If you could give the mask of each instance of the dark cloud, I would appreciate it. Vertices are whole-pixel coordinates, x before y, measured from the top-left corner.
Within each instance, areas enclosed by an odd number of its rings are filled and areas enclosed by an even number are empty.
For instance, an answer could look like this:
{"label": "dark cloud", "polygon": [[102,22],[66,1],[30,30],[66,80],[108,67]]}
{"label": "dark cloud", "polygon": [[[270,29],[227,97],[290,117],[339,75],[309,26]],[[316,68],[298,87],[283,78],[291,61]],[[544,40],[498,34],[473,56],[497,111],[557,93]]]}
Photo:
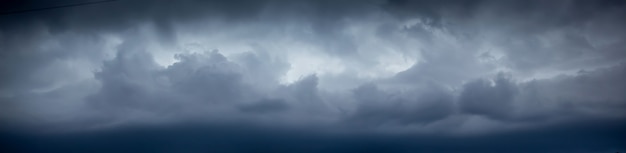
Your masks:
{"label": "dark cloud", "polygon": [[359,104],[356,111],[352,116],[348,118],[348,122],[353,122],[357,124],[372,124],[376,125],[387,124],[421,124],[433,122],[447,117],[453,113],[453,98],[451,94],[434,87],[430,88],[426,90],[431,90],[424,93],[420,93],[417,91],[409,91],[404,95],[398,95],[402,93],[390,93],[385,91],[381,91],[376,85],[371,84],[367,84],[354,90],[354,97]]}
{"label": "dark cloud", "polygon": [[508,118],[514,107],[512,103],[518,91],[517,86],[502,74],[500,74],[493,80],[478,80],[465,84],[459,99],[460,106],[462,111],[470,114],[483,115],[490,118],[500,119],[501,118]]}
{"label": "dark cloud", "polygon": [[[626,71],[624,50],[626,37],[626,2],[615,0],[586,1],[578,0],[536,1],[482,0],[461,1],[403,0],[286,1],[272,0],[196,1],[192,0],[172,1],[119,0],[99,4],[0,14],[0,142],[18,151],[35,152],[152,152],[156,151],[249,152],[604,152],[623,151],[623,121],[626,116]],[[78,0],[49,1],[2,1],[1,12],[38,8],[82,2]],[[38,134],[41,130],[57,134]]]}
{"label": "dark cloud", "polygon": [[239,109],[244,112],[253,113],[264,113],[279,112],[284,111],[289,108],[289,107],[284,100],[278,99],[265,99],[248,105],[240,106]]}
{"label": "dark cloud", "polygon": [[480,115],[497,120],[512,121],[539,121],[568,116],[575,116],[595,114],[623,114],[624,104],[626,97],[617,91],[621,91],[625,86],[621,78],[624,77],[624,65],[621,64],[616,66],[607,68],[599,69],[592,72],[580,71],[577,76],[560,76],[552,79],[540,80],[534,80],[522,83],[514,83],[509,76],[502,74],[498,74],[493,80],[487,80],[483,79],[470,82],[465,85],[459,97],[460,111],[470,114]]}

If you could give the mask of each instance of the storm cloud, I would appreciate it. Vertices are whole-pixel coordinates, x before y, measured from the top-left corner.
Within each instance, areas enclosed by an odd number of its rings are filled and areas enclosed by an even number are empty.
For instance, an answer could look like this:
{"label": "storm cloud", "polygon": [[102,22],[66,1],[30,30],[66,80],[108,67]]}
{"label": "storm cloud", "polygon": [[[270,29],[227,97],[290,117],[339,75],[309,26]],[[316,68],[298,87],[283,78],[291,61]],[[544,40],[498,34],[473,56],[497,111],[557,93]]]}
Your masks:
{"label": "storm cloud", "polygon": [[176,152],[185,151],[218,152],[606,152],[625,151],[624,121],[626,114],[626,2],[617,0],[584,1],[580,0],[531,1],[489,0],[454,1],[404,0],[306,0],[284,1],[280,0],[180,1],[117,0],[78,6],[40,9],[86,2],[81,0],[41,1],[10,1],[2,1],[0,18],[0,142],[10,150],[32,152],[95,152]]}

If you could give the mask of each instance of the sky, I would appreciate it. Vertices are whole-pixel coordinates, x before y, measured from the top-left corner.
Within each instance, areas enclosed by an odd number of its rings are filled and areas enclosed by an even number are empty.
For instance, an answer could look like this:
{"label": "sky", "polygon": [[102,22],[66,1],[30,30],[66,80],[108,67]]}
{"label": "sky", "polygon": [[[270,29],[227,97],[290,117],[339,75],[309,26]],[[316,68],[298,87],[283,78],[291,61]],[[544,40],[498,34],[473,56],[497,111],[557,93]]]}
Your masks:
{"label": "sky", "polygon": [[0,150],[11,152],[357,152],[411,152],[472,153],[478,152],[577,153],[626,152],[626,13],[626,1],[616,0],[365,0],[122,0],[105,1],[71,0],[2,0],[0,8],[0,143]]}

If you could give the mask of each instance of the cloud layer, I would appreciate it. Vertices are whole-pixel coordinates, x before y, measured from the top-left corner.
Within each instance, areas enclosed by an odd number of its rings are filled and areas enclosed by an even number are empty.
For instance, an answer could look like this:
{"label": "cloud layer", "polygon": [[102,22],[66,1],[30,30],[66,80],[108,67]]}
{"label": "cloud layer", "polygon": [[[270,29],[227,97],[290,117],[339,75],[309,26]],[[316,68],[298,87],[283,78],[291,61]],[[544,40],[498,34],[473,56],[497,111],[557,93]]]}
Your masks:
{"label": "cloud layer", "polygon": [[[626,53],[626,3],[615,0],[587,1],[493,1],[489,0],[463,1],[379,0],[353,1],[290,1],[268,0],[202,1],[185,0],[175,1],[120,0],[100,4],[0,15],[0,125],[8,131],[19,129],[72,132],[76,138],[67,139],[67,143],[89,139],[110,139],[103,134],[73,133],[79,131],[112,131],[112,135],[131,133],[133,125],[145,128],[168,127],[151,131],[158,133],[172,133],[171,139],[196,139],[185,136],[197,131],[211,136],[225,130],[224,137],[247,137],[235,133],[249,130],[261,140],[225,141],[225,151],[242,151],[227,146],[268,141],[268,146],[280,145],[288,140],[306,144],[332,141],[313,146],[314,150],[328,152],[358,152],[370,144],[381,152],[426,151],[457,152],[444,146],[457,146],[468,152],[484,152],[500,150],[490,146],[501,146],[505,152],[528,147],[528,152],[593,151],[611,151],[623,149],[621,123],[626,117]],[[2,10],[21,10],[58,5],[51,2],[25,1],[10,1]],[[169,142],[169,137],[153,141],[142,135],[131,135],[132,139],[140,139],[150,145]],[[196,123],[213,130],[195,129],[182,133]],[[31,144],[33,137],[25,137],[21,144]],[[72,4],[80,1],[64,0],[57,4]],[[281,129],[299,131],[292,133],[280,133]],[[51,141],[62,136],[44,136]],[[430,150],[411,146],[433,146]],[[263,132],[284,137],[271,138]],[[324,133],[316,137],[305,133],[319,133]],[[112,136],[112,140],[127,138]],[[569,140],[574,142],[547,142]]]}

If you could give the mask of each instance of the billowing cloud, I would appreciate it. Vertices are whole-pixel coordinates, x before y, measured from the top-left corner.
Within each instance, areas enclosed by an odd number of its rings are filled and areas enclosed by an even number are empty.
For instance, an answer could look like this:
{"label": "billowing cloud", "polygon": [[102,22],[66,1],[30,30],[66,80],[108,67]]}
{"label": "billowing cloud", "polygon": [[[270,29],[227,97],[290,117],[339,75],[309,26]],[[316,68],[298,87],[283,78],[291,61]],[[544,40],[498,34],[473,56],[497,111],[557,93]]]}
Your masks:
{"label": "billowing cloud", "polygon": [[[621,123],[626,116],[626,72],[624,48],[626,44],[626,3],[615,0],[585,1],[514,1],[504,0],[440,1],[418,0],[314,1],[304,0],[166,1],[120,0],[94,4],[41,10],[35,9],[82,2],[78,0],[64,0],[57,3],[40,1],[7,2],[0,17],[0,124],[2,139],[22,139],[14,149],[26,149],[19,146],[37,143],[35,139],[46,138],[44,147],[31,150],[37,152],[50,147],[65,153],[64,148],[53,148],[78,141],[90,141],[85,149],[99,148],[107,135],[129,135],[110,139],[137,139],[151,145],[171,143],[177,152],[194,139],[221,145],[198,144],[190,150],[249,152],[232,146],[255,144],[251,149],[272,152],[299,152],[308,148],[313,152],[363,152],[365,148],[379,152],[410,152],[414,151],[441,152],[575,152],[623,150]],[[153,141],[141,134],[135,135],[135,127],[150,129],[144,134],[164,133],[171,136]],[[39,131],[68,132],[56,135],[36,135]],[[77,136],[66,141],[54,142],[65,134]],[[212,138],[190,137],[195,132]],[[251,140],[217,140],[229,137]],[[445,146],[455,146],[460,150],[452,150]],[[150,151],[138,146],[137,151]],[[296,147],[275,147],[284,144]]]}

